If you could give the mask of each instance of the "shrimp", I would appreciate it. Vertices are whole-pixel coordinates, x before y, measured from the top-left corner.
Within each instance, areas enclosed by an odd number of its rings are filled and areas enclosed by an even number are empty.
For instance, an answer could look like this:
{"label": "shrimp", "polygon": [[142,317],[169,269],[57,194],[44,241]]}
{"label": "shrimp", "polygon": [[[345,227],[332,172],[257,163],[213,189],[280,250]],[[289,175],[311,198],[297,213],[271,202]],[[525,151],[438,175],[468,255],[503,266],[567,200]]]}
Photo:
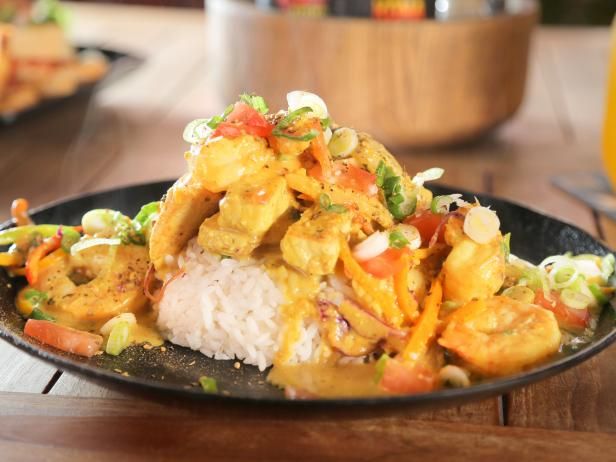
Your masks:
{"label": "shrimp", "polygon": [[444,299],[462,304],[474,299],[483,299],[494,295],[501,287],[505,278],[505,257],[502,244],[502,236],[499,232],[497,237],[485,244],[479,244],[464,234],[463,229],[464,217],[451,217],[447,223],[445,230],[445,240],[452,248],[443,265],[444,285]]}
{"label": "shrimp", "polygon": [[448,324],[437,343],[454,352],[474,371],[486,376],[502,376],[518,372],[549,357],[560,349],[561,333],[553,313],[536,305],[523,303],[504,296],[495,296],[483,301],[479,305],[469,309],[465,316],[458,316]]}
{"label": "shrimp", "polygon": [[35,288],[46,293],[48,298],[46,309],[51,315],[66,319],[68,324],[78,327],[92,328],[121,313],[140,311],[146,304],[147,300],[143,292],[143,282],[148,264],[147,250],[144,246],[132,245],[121,245],[112,247],[101,245],[82,250],[75,255],[67,254],[61,250],[54,252],[41,261],[41,272]]}

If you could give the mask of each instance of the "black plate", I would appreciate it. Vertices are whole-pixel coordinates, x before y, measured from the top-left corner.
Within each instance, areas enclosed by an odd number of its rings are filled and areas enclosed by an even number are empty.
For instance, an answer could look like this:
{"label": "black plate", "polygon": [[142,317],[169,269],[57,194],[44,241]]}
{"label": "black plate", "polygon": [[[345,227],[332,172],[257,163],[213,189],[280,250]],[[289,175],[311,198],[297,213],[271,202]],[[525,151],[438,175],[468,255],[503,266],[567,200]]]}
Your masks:
{"label": "black plate", "polygon": [[0,127],[5,126],[9,126],[21,119],[41,113],[62,103],[69,101],[83,99],[89,100],[96,89],[109,84],[122,77],[139,66],[143,61],[142,59],[119,51],[93,46],[85,47],[80,46],[76,47],[77,51],[90,50],[97,51],[103,54],[107,59],[109,63],[109,67],[108,71],[99,81],[81,85],[77,89],[74,93],[66,96],[42,99],[35,105],[18,112],[7,114],[0,114]]}
{"label": "black plate", "polygon": [[[157,349],[147,351],[138,346],[130,347],[118,357],[103,355],[85,359],[44,346],[23,336],[24,320],[17,314],[14,304],[14,288],[3,269],[0,273],[0,336],[19,348],[58,367],[110,385],[126,385],[144,391],[156,391],[189,397],[212,398],[261,402],[291,402],[284,399],[282,392],[265,381],[267,373],[260,373],[256,367],[243,365],[238,371],[233,366],[233,361],[220,361],[211,359],[183,347],[167,344],[164,352]],[[580,229],[510,202],[483,195],[476,195],[483,204],[492,206],[498,213],[503,229],[512,233],[512,253],[536,263],[547,256],[566,252],[604,254],[612,251]],[[494,395],[548,377],[571,367],[598,353],[616,339],[616,317],[611,307],[604,311],[592,342],[577,351],[555,359],[530,371],[502,379],[487,381],[465,389],[449,389],[418,395],[357,399],[311,400],[302,402],[324,402],[341,404],[402,403],[417,405],[429,405],[447,402],[460,402]],[[32,218],[39,223],[78,224],[83,213],[94,208],[114,208],[130,215],[136,214],[141,204],[160,199],[172,182],[159,182],[106,191],[55,203],[35,211]],[[216,395],[205,394],[195,384],[202,374],[216,378],[220,393]],[[454,191],[441,187],[433,187],[435,194],[446,194]],[[473,193],[466,197],[472,199]]]}

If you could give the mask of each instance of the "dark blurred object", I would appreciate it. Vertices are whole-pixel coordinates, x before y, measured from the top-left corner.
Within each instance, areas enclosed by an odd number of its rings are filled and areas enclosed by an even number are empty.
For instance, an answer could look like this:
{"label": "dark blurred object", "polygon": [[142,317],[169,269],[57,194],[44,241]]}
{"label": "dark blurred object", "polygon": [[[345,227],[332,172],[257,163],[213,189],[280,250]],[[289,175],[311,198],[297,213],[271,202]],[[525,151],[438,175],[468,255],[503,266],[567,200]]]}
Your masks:
{"label": "dark blurred object", "polygon": [[547,24],[596,25],[610,25],[616,13],[616,0],[542,0],[542,23]]}

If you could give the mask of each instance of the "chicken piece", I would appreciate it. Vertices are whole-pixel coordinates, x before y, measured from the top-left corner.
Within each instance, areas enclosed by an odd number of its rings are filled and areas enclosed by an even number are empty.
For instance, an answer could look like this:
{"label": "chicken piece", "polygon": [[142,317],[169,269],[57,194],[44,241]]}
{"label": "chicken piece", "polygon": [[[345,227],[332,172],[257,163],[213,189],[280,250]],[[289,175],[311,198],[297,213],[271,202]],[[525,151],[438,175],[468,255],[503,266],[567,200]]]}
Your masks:
{"label": "chicken piece", "polygon": [[283,213],[288,210],[294,200],[284,177],[273,175],[266,170],[251,176],[243,178],[231,186],[224,197],[220,202],[220,214],[218,222],[221,227],[234,229],[240,232],[259,237],[263,236]]}
{"label": "chicken piece", "polygon": [[404,191],[410,194],[413,193],[417,195],[417,203],[416,210],[420,211],[430,208],[432,197],[432,192],[423,187],[419,187],[413,183],[409,177],[393,155],[380,143],[375,140],[369,135],[365,133],[358,133],[359,143],[357,148],[353,151],[351,155],[359,164],[363,166],[371,173],[375,173],[380,162],[382,161],[393,170],[395,174],[401,176]]}
{"label": "chicken piece", "polygon": [[149,244],[149,251],[150,259],[157,272],[164,272],[166,257],[170,256],[174,257],[179,254],[189,240],[196,235],[203,220],[213,214],[217,209],[221,194],[211,192],[195,181],[191,174],[185,174],[169,189],[162,203],[160,213],[152,229]]}
{"label": "chicken piece", "polygon": [[307,176],[305,170],[302,170],[285,175],[286,177],[289,187],[310,197],[316,201],[323,192],[330,197],[332,203],[342,204],[353,210],[357,210],[359,214],[368,219],[373,220],[378,223],[384,228],[389,228],[393,226],[393,219],[390,213],[384,205],[375,197],[371,197],[361,194],[349,189],[345,189],[335,185],[326,185],[313,178]]}
{"label": "chicken piece", "polygon": [[444,283],[444,296],[445,300],[457,302],[463,304],[473,299],[483,299],[493,296],[501,287],[505,278],[505,259],[502,242],[502,236],[499,232],[497,237],[485,244],[479,244],[464,234],[463,229],[464,218],[456,217],[449,220],[445,229],[445,239],[452,248],[443,265]]}
{"label": "chicken piece", "polygon": [[269,161],[274,159],[273,151],[267,147],[267,140],[263,138],[245,135],[234,138],[219,138],[203,145],[198,152],[189,152],[185,154],[191,171],[195,179],[207,189],[214,192],[223,192],[242,177],[254,174],[262,168]]}
{"label": "chicken piece", "polygon": [[280,244],[284,260],[291,265],[313,275],[324,275],[333,273],[339,257],[341,235],[347,236],[351,229],[351,213],[346,212],[338,213],[326,211],[316,206],[303,212],[299,221],[290,226]]}
{"label": "chicken piece", "polygon": [[[280,157],[299,157],[310,145],[310,141],[295,140],[283,137],[272,137],[269,144]],[[286,131],[297,135],[309,132],[315,122],[314,118],[305,117],[299,116],[286,130]],[[277,124],[286,114],[283,112],[273,118],[271,122]]]}
{"label": "chicken piece", "polygon": [[232,257],[247,257],[260,243],[260,237],[252,235],[228,228],[223,228],[219,222],[220,214],[217,214],[204,221],[199,229],[198,240],[199,245],[207,251],[216,254]]}

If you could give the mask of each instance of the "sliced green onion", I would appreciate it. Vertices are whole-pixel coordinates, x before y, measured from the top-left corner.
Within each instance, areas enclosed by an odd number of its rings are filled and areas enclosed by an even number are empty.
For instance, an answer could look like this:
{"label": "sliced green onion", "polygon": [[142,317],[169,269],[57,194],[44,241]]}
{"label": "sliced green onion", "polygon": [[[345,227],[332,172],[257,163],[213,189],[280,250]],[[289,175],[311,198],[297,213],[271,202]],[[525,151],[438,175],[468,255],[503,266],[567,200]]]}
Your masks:
{"label": "sliced green onion", "polygon": [[609,299],[606,294],[602,291],[599,285],[595,284],[591,284],[587,286],[599,305],[603,305],[607,303]]}
{"label": "sliced green onion", "polygon": [[298,118],[302,115],[313,111],[311,108],[306,106],[289,112],[286,116],[279,121],[276,127],[277,128],[282,130],[287,128]]}
{"label": "sliced green onion", "polygon": [[119,238],[86,238],[88,239],[83,239],[71,247],[71,254],[74,255],[86,249],[93,247],[102,245],[113,246],[121,245],[123,241]]}
{"label": "sliced green onion", "polygon": [[327,209],[328,212],[336,213],[340,214],[348,212],[348,210],[344,205],[340,204],[331,204]]}
{"label": "sliced green onion", "polygon": [[451,204],[461,197],[461,194],[452,194],[448,195],[435,196],[432,200],[431,205],[431,211],[436,214],[443,214],[448,213],[450,208]]}
{"label": "sliced green onion", "polygon": [[61,225],[54,225],[42,224],[40,225],[28,225],[10,228],[0,231],[0,246],[9,245],[17,242],[30,236],[39,235],[44,238],[47,238],[56,235]]}
{"label": "sliced green onion", "polygon": [[43,311],[39,308],[35,307],[32,311],[29,317],[29,318],[37,320],[42,320],[46,321],[55,322],[56,320],[53,316],[49,315]]}
{"label": "sliced green onion", "polygon": [[322,208],[326,210],[331,206],[331,201],[330,197],[326,194],[322,192],[319,196],[319,203]]}
{"label": "sliced green onion", "polygon": [[294,135],[286,133],[277,128],[276,128],[271,132],[274,136],[288,139],[296,141],[310,141],[317,137],[319,134],[317,131],[312,129],[307,133],[303,135]]}
{"label": "sliced green onion", "polygon": [[399,249],[403,248],[409,244],[409,240],[405,237],[403,233],[398,230],[394,230],[389,233],[389,246],[395,248]]}
{"label": "sliced green onion", "polygon": [[325,117],[327,118],[322,118],[320,121],[323,132],[324,131],[329,128],[330,128],[331,124],[331,118],[329,117]]}
{"label": "sliced green onion", "polygon": [[347,127],[343,127],[336,130],[333,134],[328,146],[331,156],[336,159],[341,159],[349,157],[357,147],[359,144],[359,139],[356,131]]}
{"label": "sliced green onion", "polygon": [[135,229],[138,233],[142,233],[145,237],[148,241],[153,223],[157,218],[159,214],[161,202],[159,201],[154,201],[142,206],[140,210],[133,220],[133,224]]}
{"label": "sliced green onion", "polygon": [[521,302],[530,304],[534,302],[535,296],[535,292],[528,287],[520,285],[516,285],[509,288],[503,291],[502,295]]}
{"label": "sliced green onion", "polygon": [[613,254],[607,254],[602,258],[601,263],[601,270],[603,281],[607,281],[614,272],[616,260]]}
{"label": "sliced green onion", "polygon": [[217,381],[214,378],[206,376],[201,376],[199,379],[199,383],[201,386],[204,392],[209,393],[217,393],[218,389],[217,385]]}
{"label": "sliced green onion", "polygon": [[101,334],[106,336],[110,334],[112,330],[118,323],[122,322],[126,322],[131,326],[136,325],[137,321],[135,316],[133,313],[127,312],[128,313],[123,313],[116,316],[107,321],[99,330]]}
{"label": "sliced green onion", "polygon": [[105,352],[110,355],[117,356],[130,345],[130,333],[131,327],[129,323],[125,321],[121,321],[114,325],[109,335],[105,349]]}
{"label": "sliced green onion", "polygon": [[48,295],[46,292],[35,289],[29,289],[24,292],[24,298],[30,303],[34,306],[39,306],[44,303],[48,301]]}
{"label": "sliced green onion", "polygon": [[560,295],[561,301],[570,308],[575,309],[586,309],[592,304],[593,300],[588,296],[578,292],[573,291],[569,289],[563,289]]}
{"label": "sliced green onion", "polygon": [[505,259],[505,261],[508,261],[511,254],[510,247],[511,233],[508,233],[503,236],[502,247],[503,245],[503,251]]}
{"label": "sliced green onion", "polygon": [[549,274],[549,280],[552,287],[556,289],[560,289],[567,288],[576,281],[579,275],[579,272],[574,264],[568,264],[554,265],[551,270]]}
{"label": "sliced green onion", "polygon": [[[397,233],[404,237],[406,241],[405,245],[412,250],[418,249],[421,245],[421,236],[417,228],[411,225],[402,223],[395,226],[392,233]],[[390,243],[391,241],[391,233],[390,235]]]}
{"label": "sliced green onion", "polygon": [[375,364],[375,383],[379,384],[384,375],[385,370],[387,361],[391,358],[386,354],[383,354]]}
{"label": "sliced green onion", "polygon": [[201,129],[208,126],[210,119],[200,118],[202,119],[196,119],[187,124],[183,132],[183,139],[187,142],[192,144],[197,142],[204,137],[202,135],[203,131]]}
{"label": "sliced green onion", "polygon": [[240,100],[254,109],[263,114],[267,114],[269,111],[268,105],[263,97],[256,95],[243,93],[245,94],[240,95]]}
{"label": "sliced green onion", "polygon": [[303,91],[292,91],[287,94],[287,101],[289,110],[293,111],[295,109],[305,107],[310,107],[310,111],[314,117],[318,117],[320,119],[328,118],[328,110],[325,103],[318,95]]}
{"label": "sliced green onion", "polygon": [[70,252],[71,247],[78,242],[81,238],[81,234],[73,228],[67,227],[62,227],[62,232],[61,245],[62,249],[66,252]]}

